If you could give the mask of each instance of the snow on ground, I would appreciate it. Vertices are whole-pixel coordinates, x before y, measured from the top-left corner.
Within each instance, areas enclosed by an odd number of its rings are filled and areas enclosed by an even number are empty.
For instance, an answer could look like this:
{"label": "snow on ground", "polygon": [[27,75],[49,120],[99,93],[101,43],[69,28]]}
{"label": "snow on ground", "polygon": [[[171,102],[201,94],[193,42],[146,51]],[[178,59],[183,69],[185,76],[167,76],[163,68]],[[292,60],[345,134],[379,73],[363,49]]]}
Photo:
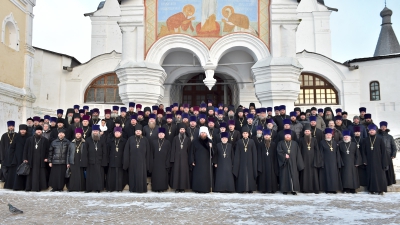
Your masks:
{"label": "snow on ground", "polygon": [[[297,196],[277,194],[228,194],[212,193],[208,194],[182,193],[177,194],[172,192],[158,193],[151,192],[140,194],[130,193],[126,191],[119,193],[72,193],[64,192],[60,193],[44,192],[37,193],[15,192],[0,189],[0,224],[24,224],[38,223],[42,224],[55,223],[74,223],[78,224],[97,223],[141,224],[146,223],[179,224],[196,224],[200,223],[213,224],[230,224],[234,223],[255,224],[356,224],[364,223],[375,224],[400,224],[400,193],[388,193],[383,196],[371,195],[366,193],[350,194],[298,194]],[[6,203],[12,204],[25,212],[21,215],[11,215],[8,211]]]}

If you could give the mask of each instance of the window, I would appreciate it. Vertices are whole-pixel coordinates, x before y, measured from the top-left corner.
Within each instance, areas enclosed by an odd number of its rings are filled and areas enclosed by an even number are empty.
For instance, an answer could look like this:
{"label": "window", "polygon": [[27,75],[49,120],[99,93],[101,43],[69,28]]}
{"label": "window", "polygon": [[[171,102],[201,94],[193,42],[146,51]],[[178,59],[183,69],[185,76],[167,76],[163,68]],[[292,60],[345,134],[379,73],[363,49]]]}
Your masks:
{"label": "window", "polygon": [[116,74],[113,73],[109,74],[103,75],[97,78],[90,84],[85,93],[85,102],[90,103],[120,103],[122,102],[119,95],[119,90],[118,86],[119,80]]}
{"label": "window", "polygon": [[4,19],[2,25],[2,31],[1,42],[7,46],[17,51],[19,51],[19,29],[16,22],[13,17],[12,13]]}
{"label": "window", "polygon": [[295,103],[295,105],[326,105],[324,104],[334,105],[338,104],[338,96],[337,92],[333,86],[333,85],[321,77],[316,75],[310,74],[301,74],[299,78],[300,84],[300,92],[298,98]]}
{"label": "window", "polygon": [[375,81],[371,81],[373,82],[370,82],[370,101],[377,101],[381,100],[380,97],[380,87],[379,82]]}

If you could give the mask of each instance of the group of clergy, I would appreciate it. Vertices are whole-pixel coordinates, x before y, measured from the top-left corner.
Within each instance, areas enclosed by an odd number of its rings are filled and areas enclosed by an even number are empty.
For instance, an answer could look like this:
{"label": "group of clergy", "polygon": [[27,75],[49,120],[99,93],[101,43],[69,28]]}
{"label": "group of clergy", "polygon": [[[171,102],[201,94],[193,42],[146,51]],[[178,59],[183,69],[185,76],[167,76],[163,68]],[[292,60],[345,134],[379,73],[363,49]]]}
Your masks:
{"label": "group of clergy", "polygon": [[[86,105],[81,110],[78,104],[67,111],[63,119],[63,109],[58,109],[56,118],[45,115],[43,119],[37,116],[28,119],[26,124],[20,124],[16,134],[14,121],[7,121],[8,131],[2,135],[0,142],[1,179],[6,189],[31,191],[47,190],[50,185],[52,191],[63,191],[65,185],[68,191],[100,192],[105,191],[122,191],[128,183],[130,192],[147,192],[149,181],[153,192],[162,192],[171,188],[178,192],[183,192],[190,189],[197,193],[220,192],[250,193],[257,191],[264,193],[274,193],[278,191],[295,195],[300,191],[304,193],[355,193],[360,186],[365,186],[370,193],[383,194],[396,180],[392,161],[396,157],[397,147],[385,121],[380,122],[378,127],[373,122],[365,107],[360,107],[360,116],[354,116],[352,122],[346,118],[348,113],[336,108],[336,117],[331,108],[319,109],[313,107],[303,112],[297,107],[287,115],[285,105],[258,109],[253,102],[246,108],[242,106],[237,107],[220,104],[215,108],[211,100],[198,106],[180,105],[176,103],[167,108],[162,105],[146,107],[142,110],[142,105],[131,102],[128,107],[115,106],[104,111],[105,117],[101,120],[99,109],[90,110]],[[29,165],[30,170],[28,175],[17,175],[18,167],[22,164]]]}

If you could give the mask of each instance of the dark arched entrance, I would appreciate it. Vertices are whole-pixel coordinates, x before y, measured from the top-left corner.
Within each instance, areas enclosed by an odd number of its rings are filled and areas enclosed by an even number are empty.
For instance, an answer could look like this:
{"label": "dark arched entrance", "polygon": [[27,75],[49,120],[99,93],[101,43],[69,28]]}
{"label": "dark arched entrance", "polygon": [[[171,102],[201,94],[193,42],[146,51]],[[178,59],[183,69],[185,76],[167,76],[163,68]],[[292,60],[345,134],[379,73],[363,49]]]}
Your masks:
{"label": "dark arched entrance", "polygon": [[183,88],[182,93],[182,102],[190,104],[192,106],[197,105],[198,107],[202,101],[207,102],[208,99],[211,99],[213,101],[213,105],[216,106],[220,103],[231,105],[232,103],[232,92],[230,88],[228,83],[224,82],[222,78],[215,74],[214,77],[217,81],[211,90],[208,89],[203,82],[205,78],[205,73],[200,73],[191,78],[186,84]]}

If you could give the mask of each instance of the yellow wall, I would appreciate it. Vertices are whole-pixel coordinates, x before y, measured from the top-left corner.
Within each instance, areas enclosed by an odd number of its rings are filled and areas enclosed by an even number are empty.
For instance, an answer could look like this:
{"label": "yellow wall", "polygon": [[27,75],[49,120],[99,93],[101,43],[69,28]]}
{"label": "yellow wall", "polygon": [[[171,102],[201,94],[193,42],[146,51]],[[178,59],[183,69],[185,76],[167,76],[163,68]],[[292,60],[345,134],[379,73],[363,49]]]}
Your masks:
{"label": "yellow wall", "polygon": [[[26,14],[17,7],[10,1],[2,1],[0,9],[0,29],[3,21],[12,11],[14,19],[17,23],[19,30],[19,52],[13,49],[0,42],[0,82],[12,85],[20,88],[24,88],[25,78],[25,51],[26,36],[25,32],[26,28]],[[1,41],[1,35],[0,38]]]}

